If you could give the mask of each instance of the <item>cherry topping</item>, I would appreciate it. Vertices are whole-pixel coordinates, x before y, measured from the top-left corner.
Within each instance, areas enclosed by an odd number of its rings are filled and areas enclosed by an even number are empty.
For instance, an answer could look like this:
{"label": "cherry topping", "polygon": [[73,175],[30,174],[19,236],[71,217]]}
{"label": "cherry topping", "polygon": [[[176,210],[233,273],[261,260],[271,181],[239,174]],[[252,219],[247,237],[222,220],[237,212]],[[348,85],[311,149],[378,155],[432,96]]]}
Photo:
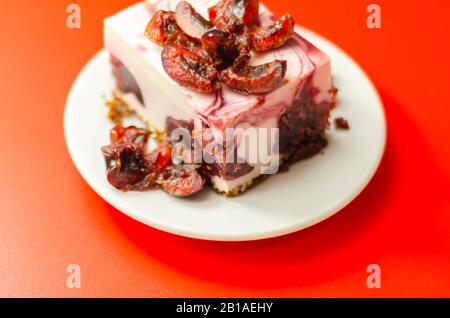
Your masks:
{"label": "cherry topping", "polygon": [[162,142],[158,147],[151,155],[154,159],[153,164],[156,170],[156,171],[160,172],[162,171],[172,164],[172,157],[171,159],[172,151],[172,146],[167,142]]}
{"label": "cherry topping", "polygon": [[217,27],[228,31],[232,31],[240,24],[250,27],[258,23],[259,17],[259,0],[222,0],[215,6],[208,9],[210,19]]}
{"label": "cherry topping", "polygon": [[120,125],[116,125],[110,132],[110,139],[111,143],[116,144],[123,144],[132,143],[140,146],[144,146],[147,144],[150,134],[149,130],[138,128],[134,126],[130,126],[126,128]]}
{"label": "cherry topping", "polygon": [[128,127],[124,127],[117,125],[111,130],[110,134],[111,144],[102,148],[106,164],[107,181],[116,188],[123,191],[145,191],[162,187],[167,193],[178,196],[188,196],[197,192],[203,188],[205,181],[201,175],[196,171],[197,167],[186,164],[174,165],[172,161],[172,145],[168,142],[164,141],[159,144],[157,148],[150,152],[146,152],[146,148],[150,131],[132,126]]}
{"label": "cherry topping", "polygon": [[287,65],[286,61],[276,60],[266,64],[255,66],[249,66],[240,69],[234,68],[228,68],[221,73],[221,79],[232,90],[242,94],[257,94],[268,93],[279,87],[282,83],[286,72]]}
{"label": "cherry topping", "polygon": [[201,40],[203,48],[211,58],[217,61],[222,59],[223,53],[221,50],[223,50],[228,41],[228,36],[224,31],[217,29],[212,29],[202,35]]}
{"label": "cherry topping", "polygon": [[107,170],[107,178],[110,184],[119,189],[126,191],[135,189],[135,185],[142,180],[148,175],[149,171],[142,148],[138,145],[129,143],[124,144],[115,144],[103,147],[102,150],[105,159]]}
{"label": "cherry topping", "polygon": [[252,44],[252,48],[256,51],[266,51],[274,49],[279,47],[283,45],[289,38],[294,32],[294,27],[295,25],[294,20],[290,14],[285,14],[280,20],[276,22],[268,28],[258,28],[254,30],[251,34]]}
{"label": "cherry topping", "polygon": [[294,20],[289,13],[269,27],[263,28],[259,26],[259,0],[221,0],[217,5],[209,9],[210,22],[204,18],[186,1],[179,2],[174,12],[158,11],[147,26],[146,35],[154,42],[164,47],[161,56],[163,66],[167,74],[175,81],[183,86],[200,93],[212,93],[219,89],[221,81],[236,92],[243,94],[263,94],[274,90],[280,86],[286,73],[286,61],[277,60],[263,65],[255,66],[250,66],[251,50],[260,51],[265,51],[282,46],[294,32]]}
{"label": "cherry topping", "polygon": [[205,180],[197,171],[193,166],[187,166],[182,169],[175,169],[171,170],[168,178],[163,181],[163,189],[171,195],[180,197],[184,197],[192,195],[198,192],[203,189],[205,184]]}
{"label": "cherry topping", "polygon": [[214,26],[210,22],[205,19],[199,14],[198,14],[190,4],[185,1],[180,1],[177,6],[175,13],[175,19],[179,27],[183,30],[185,34],[198,41],[200,41],[203,35],[210,30]]}
{"label": "cherry topping", "polygon": [[148,24],[145,31],[145,35],[156,44],[162,46],[168,43],[176,43],[184,45],[188,45],[190,42],[188,38],[181,29],[178,25],[175,19],[175,13],[161,10],[156,13]]}
{"label": "cherry topping", "polygon": [[208,58],[200,48],[194,49],[190,49],[175,45],[169,44],[164,47],[162,54],[162,64],[167,74],[175,81],[183,86],[201,93],[211,93],[217,90],[218,86],[217,81],[218,75],[217,71]]}

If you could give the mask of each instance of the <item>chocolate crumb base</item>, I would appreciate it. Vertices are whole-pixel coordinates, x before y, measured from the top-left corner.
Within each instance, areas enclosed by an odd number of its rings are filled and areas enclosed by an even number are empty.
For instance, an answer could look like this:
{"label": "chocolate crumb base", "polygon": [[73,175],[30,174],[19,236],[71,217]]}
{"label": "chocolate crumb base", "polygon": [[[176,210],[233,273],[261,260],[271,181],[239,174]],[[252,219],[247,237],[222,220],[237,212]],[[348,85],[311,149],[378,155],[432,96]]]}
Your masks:
{"label": "chocolate crumb base", "polygon": [[339,117],[334,120],[335,127],[338,129],[343,130],[349,130],[350,128],[350,126],[347,120],[342,117]]}
{"label": "chocolate crumb base", "polygon": [[322,151],[328,144],[327,140],[324,133],[320,133],[322,134],[318,134],[312,138],[304,141],[285,158],[282,163],[280,167],[279,171],[282,172],[288,171],[290,166],[295,163],[302,160],[308,159],[314,156]]}
{"label": "chocolate crumb base", "polygon": [[122,124],[124,119],[125,118],[135,114],[135,113],[130,106],[121,99],[120,99],[115,91],[113,91],[111,100],[106,101],[106,105],[108,108],[108,119],[116,124]]}

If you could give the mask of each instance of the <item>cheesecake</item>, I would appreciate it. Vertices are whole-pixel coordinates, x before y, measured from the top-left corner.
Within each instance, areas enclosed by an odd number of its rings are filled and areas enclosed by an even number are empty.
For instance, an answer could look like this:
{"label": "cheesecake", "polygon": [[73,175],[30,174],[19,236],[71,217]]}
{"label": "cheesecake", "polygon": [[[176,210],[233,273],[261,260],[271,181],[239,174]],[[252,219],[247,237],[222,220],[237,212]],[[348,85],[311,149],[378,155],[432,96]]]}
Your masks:
{"label": "cheesecake", "polygon": [[[222,152],[229,154],[226,160],[188,162],[192,156],[181,155],[177,160],[168,160],[164,172],[148,177],[148,170],[126,186],[112,183],[123,190],[145,190],[158,184],[171,194],[191,194],[209,184],[217,191],[226,195],[237,195],[249,189],[256,181],[286,168],[292,163],[319,153],[326,144],[325,131],[329,125],[329,114],[335,103],[336,90],[333,86],[329,57],[295,31],[293,18],[288,14],[279,19],[257,0],[151,0],[136,4],[104,20],[104,44],[110,56],[112,71],[116,85],[114,94],[155,131],[166,133],[169,140],[163,144],[174,148],[174,140],[169,139],[179,129],[186,129],[192,137],[208,129],[223,137],[231,131],[232,136]],[[111,133],[111,144],[103,149],[109,171],[115,169],[115,177],[124,172],[123,145],[138,138],[123,138],[127,128],[116,127]],[[130,162],[136,166],[157,162],[161,149],[146,154],[142,144],[137,146],[141,159]],[[128,134],[146,140],[147,135],[135,127],[129,127]],[[180,174],[187,177],[186,184],[177,185]],[[254,131],[256,144],[247,144]],[[270,151],[270,160],[257,155]],[[195,183],[195,191],[184,188]],[[130,155],[134,146],[127,150]]]}

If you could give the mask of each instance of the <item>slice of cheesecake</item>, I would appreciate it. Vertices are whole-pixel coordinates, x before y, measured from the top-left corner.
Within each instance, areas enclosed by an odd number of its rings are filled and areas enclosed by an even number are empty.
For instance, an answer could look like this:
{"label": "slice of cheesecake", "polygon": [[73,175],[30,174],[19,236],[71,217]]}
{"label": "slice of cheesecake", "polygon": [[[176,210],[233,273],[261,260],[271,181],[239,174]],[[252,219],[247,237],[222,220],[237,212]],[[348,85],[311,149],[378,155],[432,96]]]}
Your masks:
{"label": "slice of cheesecake", "polygon": [[[149,22],[159,10],[175,11],[180,0],[152,0],[134,5],[105,20],[104,27],[104,36],[105,46],[111,56],[111,63],[116,81],[116,94],[139,114],[138,115],[157,130],[171,132],[178,127],[187,127],[194,131],[194,121],[200,121],[202,127],[213,128],[224,133],[232,128],[243,136],[237,140],[244,140],[249,129],[277,129],[276,165],[281,164],[285,165],[312,155],[320,151],[327,144],[323,134],[329,124],[328,119],[330,111],[334,104],[335,92],[332,83],[329,57],[295,32],[284,45],[273,50],[262,52],[251,52],[250,65],[260,65],[274,61],[285,61],[283,82],[273,91],[254,94],[243,94],[223,84],[215,92],[202,93],[183,86],[173,79],[164,68],[161,57],[163,48],[155,44],[144,35]],[[201,171],[210,178],[211,183],[216,190],[225,194],[232,195],[245,191],[261,174],[277,172],[272,169],[266,170],[267,162],[263,162],[259,159],[249,160],[259,149],[250,146],[251,151],[240,151],[246,144],[237,141],[235,153],[244,153],[245,157],[238,162],[228,163],[202,163]],[[276,20],[275,16],[262,4],[259,9],[259,28],[270,27]],[[192,0],[188,2],[207,20],[208,9],[216,4],[217,0]],[[269,133],[266,137],[269,145],[274,146],[274,136]]]}

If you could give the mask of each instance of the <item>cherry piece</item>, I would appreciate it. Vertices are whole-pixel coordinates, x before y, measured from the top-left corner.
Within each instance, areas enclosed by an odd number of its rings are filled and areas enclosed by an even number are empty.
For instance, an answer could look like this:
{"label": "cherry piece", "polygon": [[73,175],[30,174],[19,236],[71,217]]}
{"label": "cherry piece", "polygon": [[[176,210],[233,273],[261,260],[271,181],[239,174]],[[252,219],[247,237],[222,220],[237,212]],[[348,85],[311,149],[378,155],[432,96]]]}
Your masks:
{"label": "cherry piece", "polygon": [[172,169],[168,178],[163,181],[162,186],[165,191],[169,194],[175,196],[182,197],[186,197],[194,194],[198,192],[203,189],[205,184],[205,180],[197,171],[194,167],[187,165],[181,168]]}
{"label": "cherry piece", "polygon": [[212,93],[218,89],[218,85],[217,81],[218,77],[218,73],[211,61],[205,55],[201,49],[187,48],[176,45],[169,44],[164,47],[162,54],[162,64],[167,74],[175,81],[181,85],[188,88],[201,93]]}
{"label": "cherry piece", "polygon": [[249,36],[249,32],[245,28],[240,32],[236,33],[232,35],[232,40],[238,53],[237,57],[234,60],[232,65],[237,68],[242,68],[249,64],[251,57],[251,49]]}
{"label": "cherry piece", "polygon": [[103,155],[104,155],[107,168],[107,178],[110,184],[118,189],[127,191],[135,189],[134,185],[143,180],[147,176],[149,172],[143,152],[143,148],[138,145],[130,143],[125,144],[113,144],[102,148]]}
{"label": "cherry piece", "polygon": [[232,31],[241,24],[249,27],[258,23],[259,17],[259,0],[221,0],[217,5],[208,9],[210,19],[217,27],[227,31],[228,32]]}
{"label": "cherry piece", "polygon": [[275,61],[265,64],[257,66],[248,66],[244,68],[238,69],[234,67],[225,70],[221,72],[221,79],[228,87],[237,92],[243,94],[259,94],[268,93],[279,87],[282,83],[286,72],[287,62],[283,60],[275,60]]}
{"label": "cherry piece", "polygon": [[149,154],[150,161],[156,172],[161,172],[165,169],[172,164],[172,157],[171,159],[172,151],[172,146],[167,142],[162,142],[158,147],[158,148]]}
{"label": "cherry piece", "polygon": [[203,49],[206,51],[213,60],[221,60],[223,55],[221,51],[228,41],[228,36],[224,31],[217,29],[213,29],[203,34],[201,40]]}
{"label": "cherry piece", "polygon": [[189,40],[178,25],[176,21],[174,12],[169,12],[161,10],[156,13],[148,24],[146,28],[145,33],[146,37],[158,45],[163,46],[168,43],[176,43],[180,44],[189,45]]}
{"label": "cherry piece", "polygon": [[210,30],[213,26],[210,22],[205,19],[199,14],[194,9],[190,4],[185,1],[180,1],[177,6],[175,13],[175,19],[179,27],[190,37],[198,41],[201,41],[203,35]]}
{"label": "cherry piece", "polygon": [[256,51],[266,51],[277,48],[283,45],[289,38],[294,32],[294,27],[295,25],[293,17],[289,14],[285,14],[280,20],[276,22],[268,28],[258,28],[251,33],[252,44],[252,48]]}
{"label": "cherry piece", "polygon": [[137,145],[144,146],[147,144],[150,134],[148,130],[135,127],[136,126],[130,126],[125,128],[120,125],[116,125],[110,132],[110,140],[112,144],[121,144],[132,143]]}
{"label": "cherry piece", "polygon": [[110,132],[110,138],[111,144],[102,148],[106,164],[108,181],[115,187],[121,190],[127,191],[132,190],[146,190],[155,187],[155,183],[149,177],[150,169],[147,161],[145,157],[144,150],[149,138],[150,134],[148,130],[143,129],[132,126],[126,128],[120,125],[116,125]]}
{"label": "cherry piece", "polygon": [[149,131],[131,126],[126,128],[118,125],[112,129],[110,134],[111,144],[102,148],[107,170],[107,178],[110,184],[122,191],[145,191],[160,188],[162,187],[165,191],[172,195],[184,197],[195,193],[199,191],[204,187],[205,181],[201,175],[196,171],[197,167],[187,164],[173,165],[172,158],[172,145],[166,141],[161,142],[157,148],[149,153],[144,152],[148,141]]}

